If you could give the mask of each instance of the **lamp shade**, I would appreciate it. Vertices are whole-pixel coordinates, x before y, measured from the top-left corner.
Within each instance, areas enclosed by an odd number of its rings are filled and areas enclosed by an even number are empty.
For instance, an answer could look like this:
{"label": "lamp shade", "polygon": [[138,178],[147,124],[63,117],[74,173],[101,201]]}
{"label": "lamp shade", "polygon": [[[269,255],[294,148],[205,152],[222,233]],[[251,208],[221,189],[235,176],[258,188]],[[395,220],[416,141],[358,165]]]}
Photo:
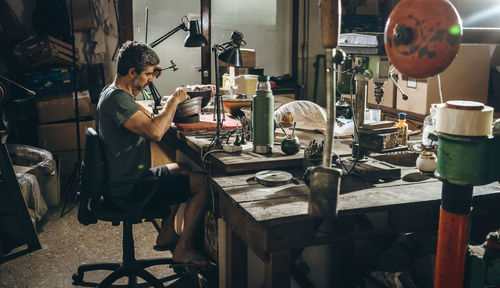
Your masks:
{"label": "lamp shade", "polygon": [[198,20],[191,20],[190,23],[189,30],[189,34],[186,38],[184,42],[184,47],[203,47],[207,45],[208,43],[204,36],[200,33],[199,25]]}
{"label": "lamp shade", "polygon": [[224,52],[219,55],[219,60],[230,64],[237,67],[242,65],[242,59],[239,47],[231,47]]}

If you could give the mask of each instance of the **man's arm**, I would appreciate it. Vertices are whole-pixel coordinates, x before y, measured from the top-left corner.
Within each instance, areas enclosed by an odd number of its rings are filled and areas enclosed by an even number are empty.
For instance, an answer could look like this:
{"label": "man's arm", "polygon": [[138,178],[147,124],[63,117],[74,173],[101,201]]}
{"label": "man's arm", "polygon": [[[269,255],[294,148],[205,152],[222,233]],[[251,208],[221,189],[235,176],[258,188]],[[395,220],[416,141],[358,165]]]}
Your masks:
{"label": "man's arm", "polygon": [[160,141],[163,136],[167,131],[169,129],[176,111],[178,104],[189,98],[186,92],[185,88],[177,88],[169,99],[159,115],[151,119],[145,115],[142,111],[138,111],[134,114],[122,124],[125,128],[148,139],[156,141]]}

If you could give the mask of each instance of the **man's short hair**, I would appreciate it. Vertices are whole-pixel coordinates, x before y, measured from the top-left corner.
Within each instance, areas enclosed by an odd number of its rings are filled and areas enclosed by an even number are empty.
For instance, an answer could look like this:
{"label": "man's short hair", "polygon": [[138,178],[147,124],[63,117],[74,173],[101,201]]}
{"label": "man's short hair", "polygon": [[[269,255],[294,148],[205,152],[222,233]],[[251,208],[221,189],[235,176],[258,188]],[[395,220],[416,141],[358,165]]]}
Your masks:
{"label": "man's short hair", "polygon": [[158,65],[160,61],[158,56],[152,49],[149,45],[137,42],[138,41],[126,41],[121,47],[117,59],[117,73],[123,76],[127,75],[130,68],[135,68],[138,74],[145,70],[147,66],[151,66]]}

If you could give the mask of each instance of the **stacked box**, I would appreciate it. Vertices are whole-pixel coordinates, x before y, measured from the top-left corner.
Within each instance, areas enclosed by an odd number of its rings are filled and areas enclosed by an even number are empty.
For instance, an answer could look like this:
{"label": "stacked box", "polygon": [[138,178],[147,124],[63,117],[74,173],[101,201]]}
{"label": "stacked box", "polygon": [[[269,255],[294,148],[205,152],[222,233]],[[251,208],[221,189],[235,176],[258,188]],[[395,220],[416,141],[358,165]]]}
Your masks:
{"label": "stacked box", "polygon": [[[36,104],[38,121],[39,124],[68,120],[76,118],[75,107],[75,102],[74,95],[70,93],[64,93],[59,95],[46,97],[38,100]],[[79,119],[91,116],[91,100],[88,91],[82,91],[77,93]]]}
{"label": "stacked box", "polygon": [[[36,37],[27,39],[18,44],[13,47],[13,52],[19,59],[22,65],[27,68],[31,68],[50,65],[67,65],[73,63],[73,58],[72,45],[70,44],[48,35],[43,35]],[[78,54],[75,50],[76,61],[78,64]]]}

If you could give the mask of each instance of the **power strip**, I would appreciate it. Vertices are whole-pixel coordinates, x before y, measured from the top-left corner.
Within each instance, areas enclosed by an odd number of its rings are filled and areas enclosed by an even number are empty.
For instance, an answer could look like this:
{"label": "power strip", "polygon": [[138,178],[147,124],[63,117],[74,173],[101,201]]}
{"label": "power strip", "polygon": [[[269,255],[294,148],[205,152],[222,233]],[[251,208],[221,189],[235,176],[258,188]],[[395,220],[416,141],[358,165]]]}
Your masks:
{"label": "power strip", "polygon": [[242,151],[242,146],[237,146],[229,144],[223,144],[223,149],[225,152],[232,153],[241,153]]}

